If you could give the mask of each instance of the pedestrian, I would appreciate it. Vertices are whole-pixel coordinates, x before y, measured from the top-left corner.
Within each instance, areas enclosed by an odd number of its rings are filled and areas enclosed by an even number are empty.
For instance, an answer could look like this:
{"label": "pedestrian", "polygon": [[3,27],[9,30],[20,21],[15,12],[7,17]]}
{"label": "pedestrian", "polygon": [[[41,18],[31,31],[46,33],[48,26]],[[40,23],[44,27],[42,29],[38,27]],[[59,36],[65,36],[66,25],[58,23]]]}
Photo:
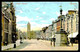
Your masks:
{"label": "pedestrian", "polygon": [[52,37],[51,39],[51,43],[50,43],[52,46]]}
{"label": "pedestrian", "polygon": [[70,44],[68,37],[67,39],[67,46],[69,46],[69,42]]}
{"label": "pedestrian", "polygon": [[71,46],[73,46],[73,38],[70,38]]}
{"label": "pedestrian", "polygon": [[22,37],[20,37],[20,43],[22,43]]}
{"label": "pedestrian", "polygon": [[55,48],[55,38],[53,38],[53,44]]}

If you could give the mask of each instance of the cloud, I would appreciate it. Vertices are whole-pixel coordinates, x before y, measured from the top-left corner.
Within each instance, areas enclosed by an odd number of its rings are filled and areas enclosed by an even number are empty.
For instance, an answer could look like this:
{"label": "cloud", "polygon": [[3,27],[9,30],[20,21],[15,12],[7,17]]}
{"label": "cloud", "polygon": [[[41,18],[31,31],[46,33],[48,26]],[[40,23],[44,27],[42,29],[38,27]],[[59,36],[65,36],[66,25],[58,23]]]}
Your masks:
{"label": "cloud", "polygon": [[44,14],[46,14],[46,12],[41,12]]}
{"label": "cloud", "polygon": [[40,21],[44,23],[44,22],[48,22],[47,21],[43,20]]}
{"label": "cloud", "polygon": [[52,21],[56,19],[52,18],[50,20]]}
{"label": "cloud", "polygon": [[41,19],[43,19],[43,17],[38,18]]}
{"label": "cloud", "polygon": [[45,27],[51,24],[41,24],[41,27]]}
{"label": "cloud", "polygon": [[45,23],[41,24],[40,24],[36,22],[30,22],[31,26],[31,30],[40,30],[44,27],[49,25],[51,24],[43,24]]}
{"label": "cloud", "polygon": [[24,17],[22,17],[18,15],[15,17],[17,17],[16,20],[16,22],[23,21],[29,21],[29,22],[34,19],[31,18],[31,19],[26,16]]}
{"label": "cloud", "polygon": [[[66,15],[68,12],[67,11],[63,11],[62,14],[62,15]],[[59,16],[60,16],[60,12],[57,12],[56,10],[56,15]]]}
{"label": "cloud", "polygon": [[41,30],[43,28],[39,27],[35,27],[30,30],[35,30],[33,31],[37,30]]}
{"label": "cloud", "polygon": [[34,22],[30,22],[31,25],[36,25],[38,23]]}
{"label": "cloud", "polygon": [[68,13],[67,11],[63,11],[62,14],[65,15]]}
{"label": "cloud", "polygon": [[38,20],[42,19],[42,17],[37,16],[35,17],[38,17],[33,20]]}
{"label": "cloud", "polygon": [[40,16],[35,16],[38,17]]}
{"label": "cloud", "polygon": [[24,12],[20,10],[20,13],[22,13]]}
{"label": "cloud", "polygon": [[60,13],[56,11],[56,15],[59,16],[60,16]]}
{"label": "cloud", "polygon": [[23,32],[27,32],[27,27],[17,27],[17,29],[21,30]]}
{"label": "cloud", "polygon": [[40,8],[39,7],[34,10],[39,10]]}
{"label": "cloud", "polygon": [[[49,25],[47,24],[39,24],[36,22],[30,22],[31,26],[31,30],[41,30],[43,26],[44,27]],[[27,24],[17,24],[17,28],[21,30],[22,31],[27,32],[27,28]],[[25,25],[26,27],[24,27]]]}
{"label": "cloud", "polygon": [[[32,21],[34,22],[30,21],[31,26],[31,30],[40,30],[44,27],[49,25],[50,24],[46,24],[42,23],[44,24],[39,24],[39,23]],[[27,24],[17,24],[17,28],[21,30],[22,31],[28,32],[27,31]],[[23,20],[27,17],[22,18],[24,17],[17,16],[21,19],[20,20],[18,19],[20,21],[26,21],[28,20]],[[45,22],[47,21],[43,21],[41,22]],[[24,27],[25,25],[26,27]]]}
{"label": "cloud", "polygon": [[28,24],[17,24],[17,28],[18,27],[26,26]]}
{"label": "cloud", "polygon": [[23,12],[22,10],[16,10],[19,11],[20,13],[24,13]]}
{"label": "cloud", "polygon": [[42,30],[42,28],[47,26],[51,24],[37,24],[30,29],[32,30]]}

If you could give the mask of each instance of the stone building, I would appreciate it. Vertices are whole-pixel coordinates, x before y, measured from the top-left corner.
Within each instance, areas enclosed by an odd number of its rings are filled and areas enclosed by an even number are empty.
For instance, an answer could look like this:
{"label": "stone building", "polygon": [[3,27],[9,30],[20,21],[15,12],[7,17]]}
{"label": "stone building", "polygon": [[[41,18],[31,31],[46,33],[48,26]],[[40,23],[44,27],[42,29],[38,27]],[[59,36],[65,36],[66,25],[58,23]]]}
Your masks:
{"label": "stone building", "polygon": [[19,33],[20,30],[16,28],[16,32],[17,36],[16,37],[18,41],[20,38],[20,33],[19,35],[20,31]]}
{"label": "stone building", "polygon": [[41,35],[40,39],[43,39],[44,36],[42,35],[44,35],[42,30],[40,30],[40,35]]}
{"label": "stone building", "polygon": [[74,10],[69,10],[67,14],[65,15],[64,16],[62,22],[62,29],[66,31],[68,34],[69,39],[72,38],[76,39],[74,38],[77,37],[78,33],[79,28],[78,30],[79,22],[79,20],[78,11]]}
{"label": "stone building", "polygon": [[48,26],[45,32],[46,38],[48,41],[49,39],[52,35],[52,24]]}
{"label": "stone building", "polygon": [[[9,44],[7,43],[12,43],[13,42],[12,38],[13,40],[12,36],[12,32],[15,31],[14,33],[16,33],[16,30],[13,30],[12,31],[13,26],[12,25],[14,23],[12,23],[14,20],[12,22],[12,18],[13,19],[17,20],[16,19],[14,16],[16,15],[13,16],[11,12],[13,10],[10,8],[15,8],[10,6],[14,5],[11,3],[2,2],[2,45],[6,44],[5,43]],[[14,24],[15,28],[16,29],[16,25],[15,26]],[[15,24],[17,23],[15,22],[14,22]],[[14,13],[15,13],[15,12],[14,11]]]}
{"label": "stone building", "polygon": [[41,33],[40,35],[41,31],[39,30],[37,30],[36,32],[35,30],[36,38],[41,38]]}
{"label": "stone building", "polygon": [[9,14],[11,14],[10,11],[10,6],[7,5],[10,5],[4,2],[2,2],[2,41],[3,45],[4,43],[8,43],[7,44],[12,42],[12,39],[11,41],[12,38],[11,37],[12,33],[11,35],[12,32],[10,28],[12,27],[11,24],[11,17],[13,17]]}
{"label": "stone building", "polygon": [[[60,31],[61,27],[63,29],[65,29],[65,22],[63,22],[65,18],[65,15],[60,15],[62,16],[58,16],[58,18],[56,22],[57,24],[57,31]],[[62,24],[61,22],[62,19]]]}
{"label": "stone building", "polygon": [[41,31],[40,30],[41,38],[42,39],[46,39],[46,29],[49,27],[43,27]]}
{"label": "stone building", "polygon": [[[13,41],[12,42],[16,41],[13,39],[16,39],[17,34],[16,33],[16,21],[15,10],[12,2],[11,4],[11,8],[12,20],[12,39]],[[15,37],[14,38],[14,36],[15,36]]]}
{"label": "stone building", "polygon": [[45,34],[43,30],[42,29],[40,35],[41,33],[41,39],[45,39]]}
{"label": "stone building", "polygon": [[55,34],[57,31],[57,22],[56,24],[57,20],[53,21],[52,22],[52,38],[55,38]]}
{"label": "stone building", "polygon": [[[79,16],[78,16],[78,11],[75,10],[70,10],[68,12],[67,20],[68,22],[67,23],[69,23],[67,24],[68,32],[69,32],[68,37],[71,39],[71,38],[74,39],[74,42],[78,41],[78,31],[79,29],[78,28],[79,27]],[[68,25],[69,24],[69,25]]]}

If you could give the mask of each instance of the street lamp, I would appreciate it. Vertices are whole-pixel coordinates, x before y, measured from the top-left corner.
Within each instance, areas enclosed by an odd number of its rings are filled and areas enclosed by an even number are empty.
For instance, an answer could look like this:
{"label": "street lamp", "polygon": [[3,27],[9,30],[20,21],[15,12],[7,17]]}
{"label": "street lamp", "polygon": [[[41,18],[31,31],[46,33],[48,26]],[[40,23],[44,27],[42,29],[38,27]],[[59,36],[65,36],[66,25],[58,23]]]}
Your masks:
{"label": "street lamp", "polygon": [[16,38],[14,34],[13,38],[14,36],[14,48],[16,48],[16,43],[15,38]]}

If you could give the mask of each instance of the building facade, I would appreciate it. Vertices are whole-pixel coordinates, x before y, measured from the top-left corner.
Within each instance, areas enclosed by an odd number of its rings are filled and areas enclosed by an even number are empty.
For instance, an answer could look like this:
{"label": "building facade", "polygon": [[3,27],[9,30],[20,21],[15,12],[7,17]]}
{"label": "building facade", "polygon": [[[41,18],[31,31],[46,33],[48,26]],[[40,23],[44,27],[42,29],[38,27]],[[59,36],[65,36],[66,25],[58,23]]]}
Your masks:
{"label": "building facade", "polygon": [[[5,45],[5,43],[8,44],[8,43],[12,43],[13,42],[12,38],[13,40],[12,35],[12,31],[13,33],[12,29],[13,28],[12,23],[12,18],[15,18],[16,21],[16,18],[14,16],[16,15],[13,16],[11,12],[12,11],[11,6],[14,4],[10,3],[2,2],[2,45]],[[15,28],[16,30],[16,26],[15,24]],[[16,33],[16,31],[14,29],[15,32],[14,33]],[[12,8],[13,8],[13,7],[12,6]],[[14,13],[15,13],[15,12],[14,11]],[[16,25],[16,22],[15,23]]]}
{"label": "building facade", "polygon": [[55,34],[57,31],[57,20],[53,21],[52,22],[52,38],[55,38]]}
{"label": "building facade", "polygon": [[52,25],[49,25],[45,32],[46,38],[48,41],[49,39],[52,35]]}
{"label": "building facade", "polygon": [[[63,26],[62,26],[64,30],[68,33],[68,38],[71,39],[71,38],[76,39],[77,35],[78,37],[78,32],[79,28],[78,30],[79,24],[79,20],[78,11],[74,10],[69,10],[68,13],[67,13],[62,21],[63,25],[62,23]],[[74,41],[75,41],[75,40],[74,39]]]}
{"label": "building facade", "polygon": [[39,30],[37,31],[35,31],[36,37],[37,38],[41,38],[41,31]]}
{"label": "building facade", "polygon": [[11,4],[11,8],[12,20],[12,39],[13,41],[12,42],[16,41],[13,39],[16,39],[17,34],[16,33],[16,21],[15,10],[12,2]]}
{"label": "building facade", "polygon": [[41,31],[40,30],[41,38],[42,39],[46,39],[46,31],[48,27],[43,27]]}

